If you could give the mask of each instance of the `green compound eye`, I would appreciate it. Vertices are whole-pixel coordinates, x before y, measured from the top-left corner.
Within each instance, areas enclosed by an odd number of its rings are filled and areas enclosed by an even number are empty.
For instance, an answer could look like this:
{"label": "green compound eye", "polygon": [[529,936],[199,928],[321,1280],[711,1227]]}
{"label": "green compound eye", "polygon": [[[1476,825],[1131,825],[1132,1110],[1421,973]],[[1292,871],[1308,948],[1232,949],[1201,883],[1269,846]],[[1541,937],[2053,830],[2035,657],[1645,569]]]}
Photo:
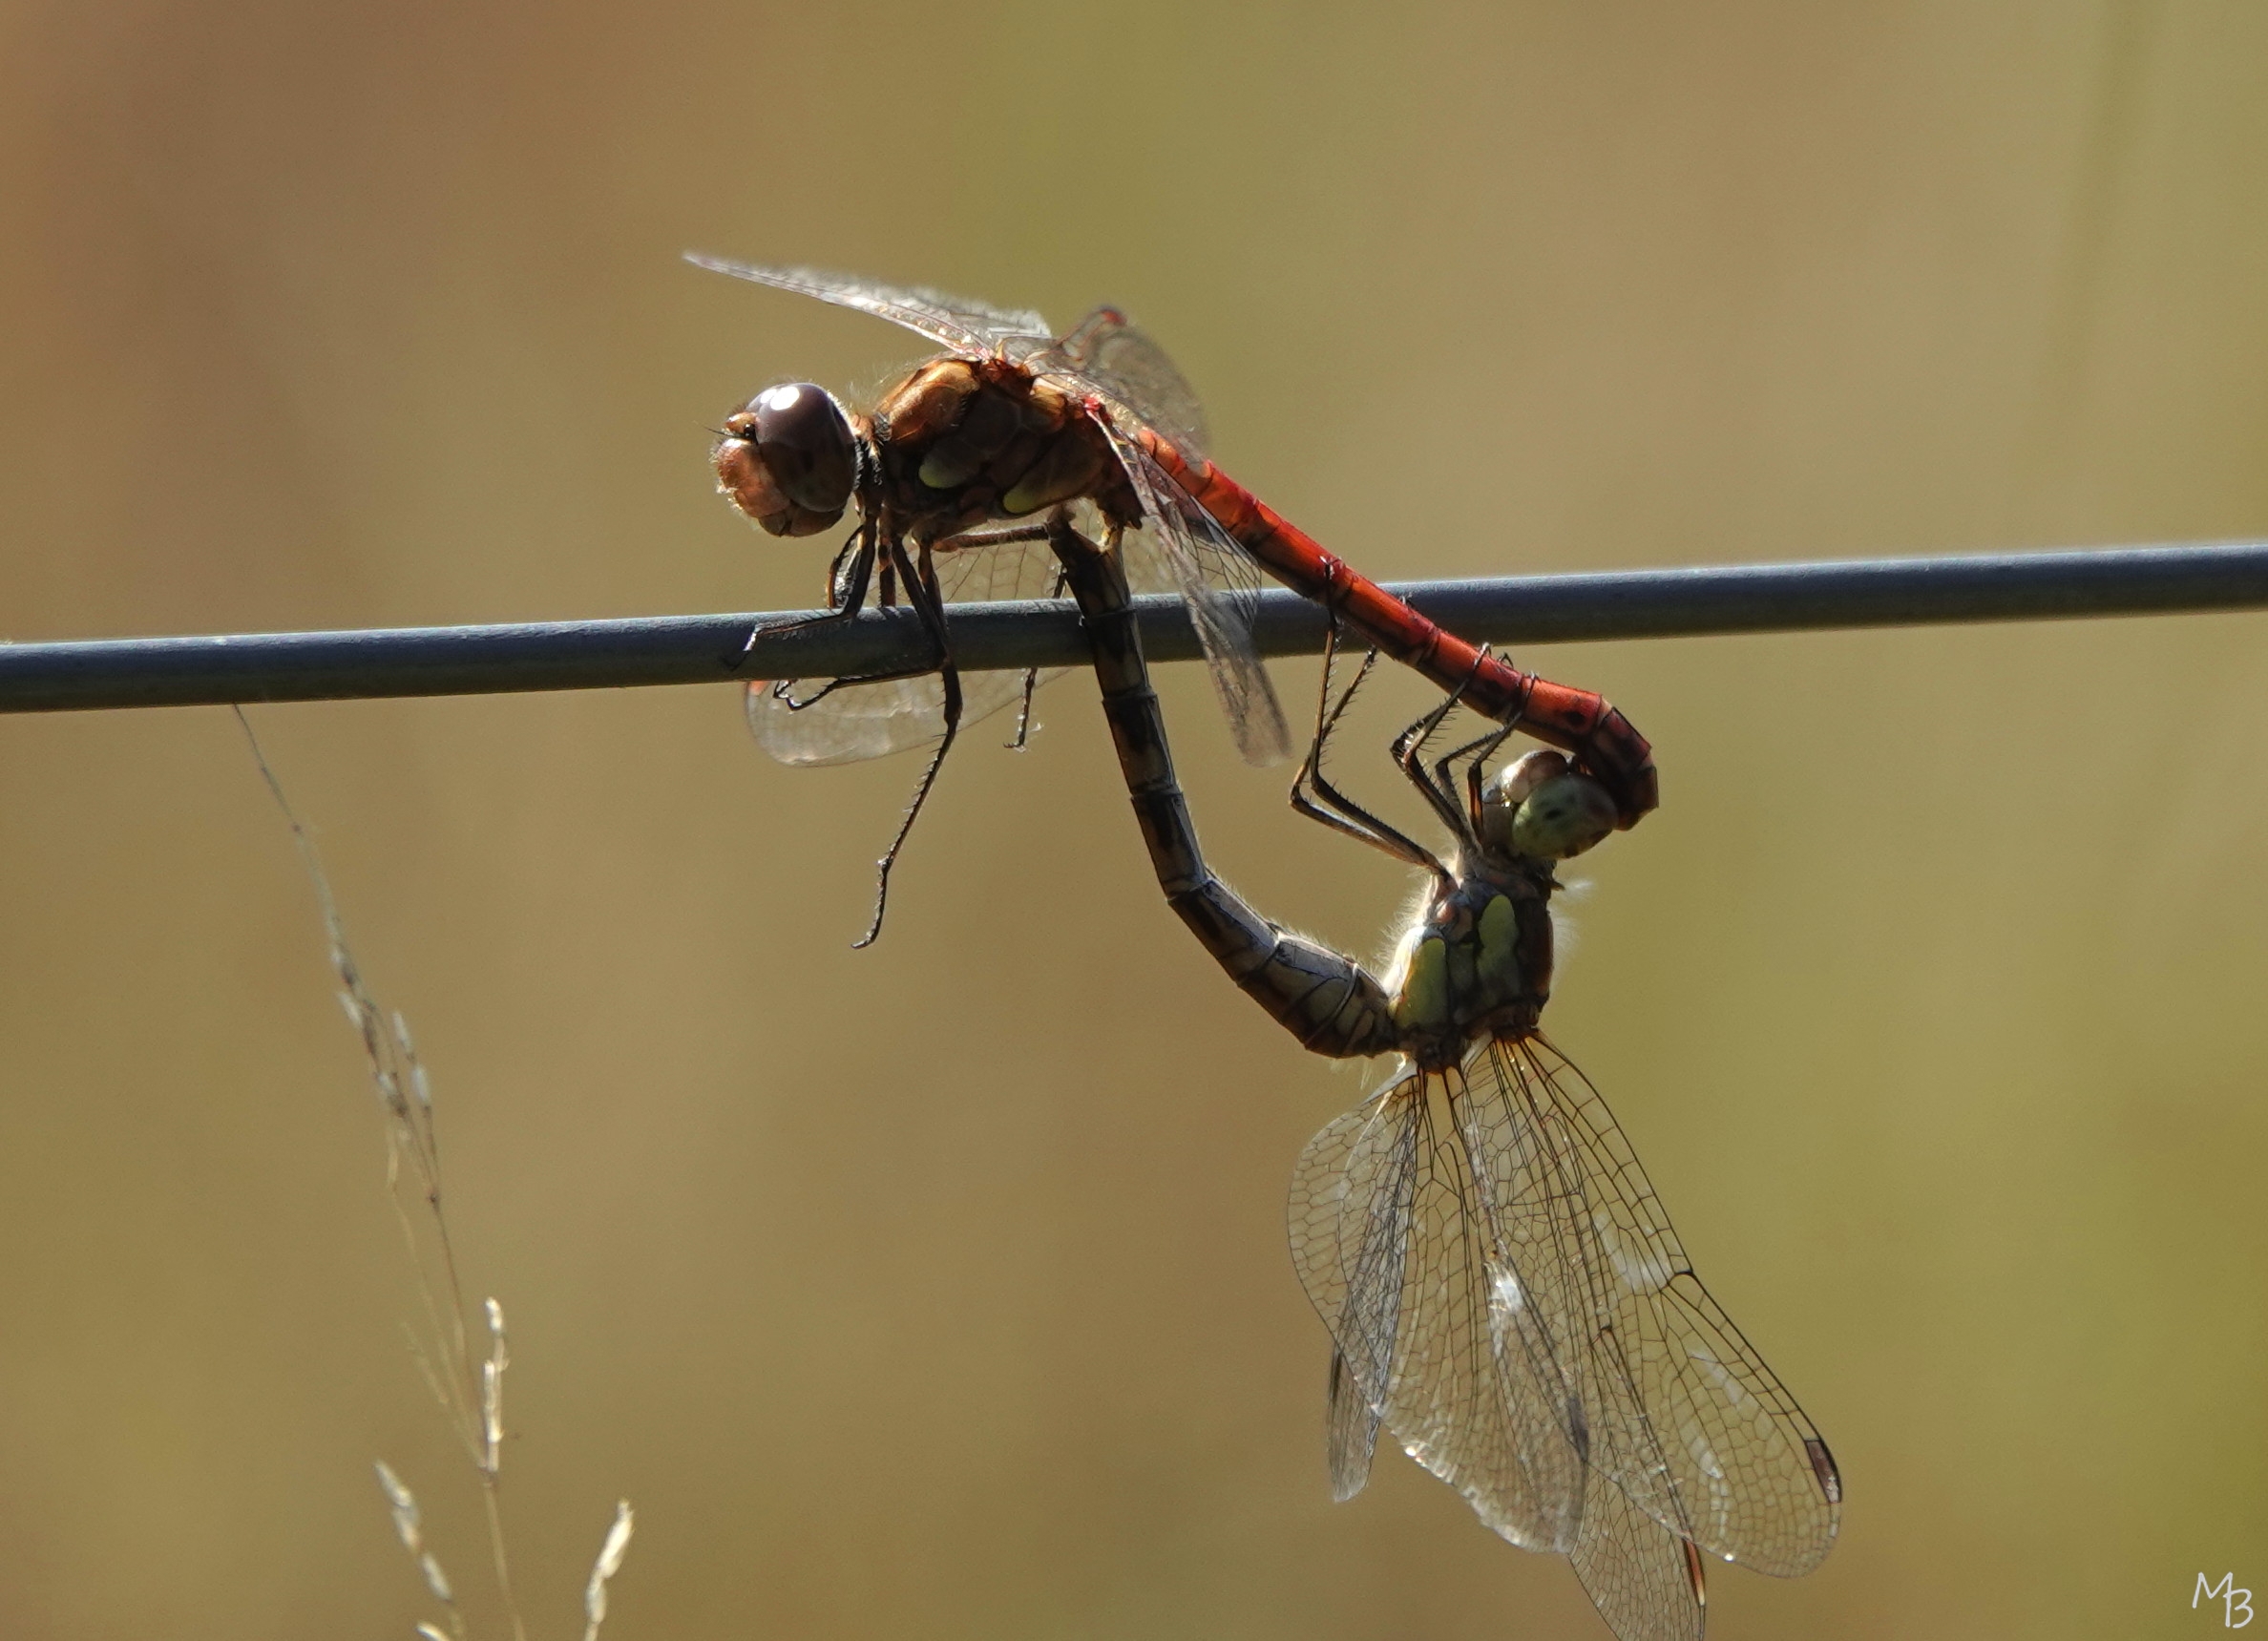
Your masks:
{"label": "green compound eye", "polygon": [[1592,848],[1614,830],[1618,816],[1614,801],[1602,785],[1588,777],[1569,770],[1547,778],[1523,799],[1513,815],[1509,838],[1516,852],[1542,860],[1568,859]]}
{"label": "green compound eye", "polygon": [[1564,756],[1557,751],[1539,748],[1528,752],[1497,770],[1486,782],[1483,792],[1480,821],[1481,841],[1485,849],[1499,856],[1522,852],[1512,838],[1513,819],[1522,804],[1545,782],[1567,771],[1569,766]]}

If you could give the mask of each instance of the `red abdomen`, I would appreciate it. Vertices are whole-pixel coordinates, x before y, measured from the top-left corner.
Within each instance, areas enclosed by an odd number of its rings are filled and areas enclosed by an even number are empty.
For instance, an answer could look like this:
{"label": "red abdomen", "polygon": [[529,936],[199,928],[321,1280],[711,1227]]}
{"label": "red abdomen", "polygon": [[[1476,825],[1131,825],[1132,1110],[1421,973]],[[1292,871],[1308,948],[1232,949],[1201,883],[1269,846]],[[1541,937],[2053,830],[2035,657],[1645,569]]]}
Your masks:
{"label": "red abdomen", "polygon": [[1237,542],[1288,586],[1332,610],[1341,621],[1392,658],[1413,667],[1483,715],[1509,724],[1573,755],[1615,795],[1621,825],[1628,828],[1658,803],[1658,780],[1648,741],[1601,696],[1525,674],[1446,630],[1336,558],[1208,460],[1187,461],[1171,444],[1145,429],[1139,435],[1145,450]]}

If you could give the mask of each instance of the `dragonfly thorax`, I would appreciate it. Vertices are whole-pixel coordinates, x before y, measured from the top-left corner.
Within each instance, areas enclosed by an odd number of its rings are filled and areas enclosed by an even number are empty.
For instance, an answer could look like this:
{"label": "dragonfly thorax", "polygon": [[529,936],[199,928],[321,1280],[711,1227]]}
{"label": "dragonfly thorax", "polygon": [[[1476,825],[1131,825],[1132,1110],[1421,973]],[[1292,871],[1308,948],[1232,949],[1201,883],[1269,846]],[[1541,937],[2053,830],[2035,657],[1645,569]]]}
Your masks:
{"label": "dragonfly thorax", "polygon": [[1556,751],[1537,749],[1501,769],[1480,786],[1478,815],[1460,826],[1460,847],[1399,948],[1388,983],[1400,1048],[1426,1070],[1457,1064],[1476,1041],[1516,1039],[1532,1033],[1550,992],[1554,945],[1547,900],[1556,888],[1552,864],[1586,851],[1615,829],[1617,812],[1610,793]]}
{"label": "dragonfly thorax", "polygon": [[1469,862],[1453,886],[1435,893],[1402,941],[1387,981],[1392,994],[1392,1017],[1402,1037],[1400,1047],[1424,1070],[1441,1069],[1459,1062],[1476,1039],[1522,1037],[1533,1031],[1548,998],[1553,965],[1552,927],[1546,902],[1554,885],[1546,862],[1525,861],[1509,864]]}
{"label": "dragonfly thorax", "polygon": [[943,357],[922,366],[879,401],[868,425],[877,464],[878,500],[911,538],[935,540],[987,522],[1022,517],[1077,497],[1091,497],[1115,523],[1132,523],[1140,510],[1103,431],[1084,405],[1054,386],[1005,361]]}

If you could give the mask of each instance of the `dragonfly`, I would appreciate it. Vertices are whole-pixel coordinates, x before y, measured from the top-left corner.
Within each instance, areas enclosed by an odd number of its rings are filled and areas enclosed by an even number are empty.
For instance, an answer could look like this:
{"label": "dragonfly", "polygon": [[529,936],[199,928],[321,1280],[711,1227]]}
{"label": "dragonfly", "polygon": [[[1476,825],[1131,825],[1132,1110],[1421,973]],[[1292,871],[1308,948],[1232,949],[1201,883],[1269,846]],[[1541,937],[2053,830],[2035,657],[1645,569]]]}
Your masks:
{"label": "dragonfly", "polygon": [[1510,1543],[1564,1555],[1619,1641],[1699,1641],[1705,1628],[1707,1562],[1717,1559],[1789,1577],[1816,1568],[1835,1541],[1842,1494],[1838,1470],[1816,1428],[1698,1279],[1634,1152],[1593,1086],[1539,1029],[1551,983],[1554,867],[1607,836],[1619,816],[1611,792],[1555,750],[1534,750],[1488,774],[1509,725],[1430,757],[1454,696],[1395,740],[1394,760],[1456,843],[1446,861],[1352,801],[1323,772],[1324,747],[1373,660],[1334,705],[1327,664],[1314,738],[1293,787],[1293,807],[1426,873],[1430,884],[1385,976],[1266,919],[1208,868],[1178,782],[1118,564],[1061,520],[1057,542],[1083,618],[1133,807],[1167,902],[1239,986],[1311,1051],[1334,1058],[1399,1056],[1378,1089],[1314,1136],[1298,1162],[1289,1200],[1296,1273],[1333,1339],[1326,1429],[1333,1494],[1349,1500],[1366,1485],[1381,1426]]}
{"label": "dragonfly", "polygon": [[853,506],[859,520],[830,568],[827,621],[903,600],[917,615],[933,654],[912,669],[855,678],[751,682],[748,717],[759,744],[789,764],[841,763],[929,745],[933,751],[892,844],[878,863],[875,917],[860,946],[878,934],[892,867],[961,726],[1021,700],[1021,742],[1037,673],[961,676],[947,642],[946,604],[961,599],[1053,597],[1062,588],[1044,516],[1074,501],[1100,514],[1103,548],[1126,552],[1129,585],[1178,591],[1187,606],[1241,752],[1257,765],[1287,757],[1290,735],[1249,628],[1263,574],[1319,602],[1380,652],[1412,666],[1488,718],[1517,726],[1570,754],[1615,800],[1617,826],[1630,826],[1656,804],[1658,781],[1646,739],[1602,697],[1532,676],[1450,633],[1349,566],[1222,472],[1206,456],[1207,424],[1197,397],[1163,349],[1115,307],[1101,306],[1060,335],[1038,314],[813,270],[766,267],[688,252],[698,266],[888,319],[945,349],[892,386],[863,416],[813,383],[775,384],[727,417],[711,453],[720,491],[767,534],[795,537],[832,529]]}

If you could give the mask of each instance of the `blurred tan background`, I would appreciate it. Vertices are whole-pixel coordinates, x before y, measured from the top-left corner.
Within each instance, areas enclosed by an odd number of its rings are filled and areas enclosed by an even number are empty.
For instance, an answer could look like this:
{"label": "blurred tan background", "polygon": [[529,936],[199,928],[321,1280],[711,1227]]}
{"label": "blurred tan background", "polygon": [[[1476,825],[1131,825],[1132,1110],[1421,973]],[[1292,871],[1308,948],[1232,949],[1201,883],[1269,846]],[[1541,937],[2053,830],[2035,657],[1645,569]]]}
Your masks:
{"label": "blurred tan background", "polygon": [[[1141,315],[1207,395],[1224,465],[1355,561],[1388,577],[2256,536],[2268,528],[2268,14],[2234,5],[1140,7],[16,4],[0,9],[0,632],[22,639],[809,606],[825,549],[760,539],[709,493],[704,430],[757,386],[797,375],[865,391],[920,351],[886,326],[689,270],[680,249],[845,267],[1074,315],[1105,297]],[[881,947],[849,952],[912,765],[791,772],[761,758],[726,688],[264,708],[255,721],[323,841],[364,963],[433,1067],[467,1281],[514,1322],[506,1507],[533,1635],[578,1635],[580,1584],[619,1494],[640,1511],[610,1637],[1603,1637],[1564,1562],[1512,1551],[1405,1460],[1336,1508],[1321,1473],[1324,1340],[1285,1257],[1280,1203],[1296,1151],[1364,1083],[1301,1054],[1209,968],[1157,901],[1082,679],[1042,696],[1043,734],[1021,757],[971,738],[907,853]],[[1708,1280],[1828,1433],[1850,1487],[1842,1544],[1810,1580],[1716,1579],[1717,1636],[2139,1637],[2216,1630],[2194,1574],[2268,1590],[2268,616],[1564,647],[1522,658],[1612,695],[1661,749],[1667,808],[1594,857],[1552,1023],[1623,1118]],[[482,1576],[475,1492],[401,1345],[415,1302],[381,1189],[379,1126],[290,847],[224,711],[0,720],[0,1635],[57,1638],[399,1636],[432,1611],[393,1543],[368,1463],[383,1455],[420,1491],[479,1637],[505,1633]],[[1396,870],[1289,816],[1277,778],[1240,768],[1190,669],[1166,701],[1216,862],[1275,915],[1374,951],[1405,893]]]}

